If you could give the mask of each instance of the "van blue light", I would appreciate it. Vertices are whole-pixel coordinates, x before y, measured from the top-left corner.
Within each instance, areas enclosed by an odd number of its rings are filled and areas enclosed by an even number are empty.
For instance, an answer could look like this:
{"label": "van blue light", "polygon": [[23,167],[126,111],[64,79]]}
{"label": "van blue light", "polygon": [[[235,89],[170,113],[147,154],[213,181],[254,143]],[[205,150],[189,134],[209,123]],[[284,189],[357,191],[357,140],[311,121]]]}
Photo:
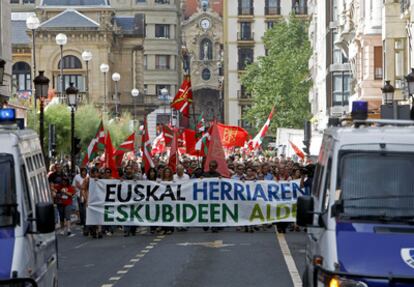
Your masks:
{"label": "van blue light", "polygon": [[3,122],[15,122],[16,118],[16,113],[15,109],[0,109],[0,123]]}
{"label": "van blue light", "polygon": [[368,102],[364,101],[354,101],[352,104],[352,118],[356,120],[366,120],[368,116]]}

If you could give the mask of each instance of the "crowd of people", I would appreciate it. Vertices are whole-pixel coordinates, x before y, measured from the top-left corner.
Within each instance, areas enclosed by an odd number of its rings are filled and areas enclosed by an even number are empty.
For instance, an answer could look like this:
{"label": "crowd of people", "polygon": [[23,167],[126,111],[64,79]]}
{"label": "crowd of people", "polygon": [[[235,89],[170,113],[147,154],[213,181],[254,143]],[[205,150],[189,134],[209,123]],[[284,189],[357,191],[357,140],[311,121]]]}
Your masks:
{"label": "crowd of people", "polygon": [[[118,227],[110,226],[86,226],[86,212],[90,179],[113,179],[113,172],[110,168],[100,167],[99,162],[91,162],[87,168],[80,168],[74,178],[70,179],[68,164],[56,163],[51,165],[48,177],[53,199],[56,206],[56,213],[61,234],[71,235],[71,228],[73,221],[82,226],[84,235],[102,239],[103,235],[111,236]],[[251,156],[247,157],[234,153],[228,156],[226,161],[232,179],[247,181],[266,180],[282,181],[289,180],[300,180],[302,187],[310,187],[312,183],[314,165],[309,162],[305,163],[301,160],[296,161],[284,156]],[[209,164],[208,172],[203,170],[200,159],[183,156],[176,168],[175,174],[168,165],[166,159],[162,157],[154,158],[155,167],[150,169],[145,173],[140,159],[124,161],[118,171],[120,178],[126,180],[138,180],[182,182],[192,178],[218,178],[222,176],[218,171],[218,162],[213,160]],[[169,234],[174,233],[175,227],[163,227],[151,226],[149,229],[152,234],[156,233]],[[297,230],[295,224],[277,223],[278,232],[285,233],[289,226],[293,230]],[[136,235],[136,226],[122,226],[124,236]],[[258,230],[258,226],[250,226],[239,229],[249,233]],[[211,232],[219,232],[219,228],[212,227]],[[177,228],[177,231],[186,231],[188,228]],[[205,232],[210,228],[204,228]]]}

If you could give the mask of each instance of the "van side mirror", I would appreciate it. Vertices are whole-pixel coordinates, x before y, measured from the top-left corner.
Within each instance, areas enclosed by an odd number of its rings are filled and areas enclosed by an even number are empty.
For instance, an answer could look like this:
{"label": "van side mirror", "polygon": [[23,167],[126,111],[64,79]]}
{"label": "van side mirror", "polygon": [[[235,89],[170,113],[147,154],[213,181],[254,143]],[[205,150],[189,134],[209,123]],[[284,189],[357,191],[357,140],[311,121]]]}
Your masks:
{"label": "van side mirror", "polygon": [[296,224],[300,226],[305,227],[313,224],[313,223],[314,201],[312,196],[302,196],[298,198],[297,203],[297,205]]}
{"label": "van side mirror", "polygon": [[55,216],[54,207],[52,203],[43,203],[45,202],[36,204],[36,219],[37,231],[40,233],[50,233],[55,231]]}

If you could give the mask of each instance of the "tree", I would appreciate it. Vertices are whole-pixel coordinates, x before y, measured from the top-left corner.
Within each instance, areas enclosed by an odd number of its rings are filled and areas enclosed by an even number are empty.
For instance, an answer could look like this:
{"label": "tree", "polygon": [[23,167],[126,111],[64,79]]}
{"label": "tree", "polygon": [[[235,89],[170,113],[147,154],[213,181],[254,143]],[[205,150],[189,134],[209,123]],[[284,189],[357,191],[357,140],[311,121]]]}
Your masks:
{"label": "tree", "polygon": [[263,40],[268,53],[266,57],[259,57],[256,62],[246,67],[246,71],[241,80],[247,91],[253,95],[253,105],[246,114],[245,119],[258,128],[265,122],[273,106],[275,106],[275,114],[271,123],[271,130],[275,130],[277,127],[294,128],[303,128],[303,122],[310,117],[310,106],[308,100],[308,95],[311,84],[308,67],[308,62],[311,55],[311,48],[308,40],[307,29],[308,22],[291,15],[288,20],[279,22],[265,33]]}

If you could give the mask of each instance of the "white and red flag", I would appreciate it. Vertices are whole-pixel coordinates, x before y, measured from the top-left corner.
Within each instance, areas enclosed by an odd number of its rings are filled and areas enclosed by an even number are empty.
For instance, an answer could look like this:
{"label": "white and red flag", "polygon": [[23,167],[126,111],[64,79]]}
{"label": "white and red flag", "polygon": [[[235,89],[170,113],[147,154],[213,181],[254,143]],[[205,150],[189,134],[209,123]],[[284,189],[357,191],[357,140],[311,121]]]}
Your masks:
{"label": "white and red flag", "polygon": [[269,115],[267,120],[259,132],[254,138],[254,139],[249,142],[248,145],[250,150],[258,149],[261,145],[263,141],[264,137],[265,137],[270,125],[270,123],[274,113],[274,107],[273,107]]}
{"label": "white and red flag", "polygon": [[120,144],[119,148],[116,150],[114,156],[115,154],[116,163],[119,167],[121,165],[124,154],[128,153],[129,152],[135,152],[135,131],[134,133],[127,137],[124,142]]}
{"label": "white and red flag", "polygon": [[148,130],[147,121],[145,117],[144,122],[144,124],[142,138],[142,148],[141,146],[142,154],[142,158],[144,166],[145,173],[147,173],[150,168],[154,168],[155,167],[151,154],[151,143],[148,132]]}
{"label": "white and red flag", "polygon": [[164,136],[164,132],[161,132],[154,140],[152,144],[152,146],[151,155],[153,156],[157,154],[161,154],[165,152],[166,144],[166,142]]}
{"label": "white and red flag", "polygon": [[88,146],[87,151],[82,161],[82,162],[81,166],[85,166],[87,165],[89,161],[91,161],[98,156],[99,151],[103,151],[105,146],[105,133],[104,129],[103,122],[101,121],[96,134],[94,138],[93,138]]}
{"label": "white and red flag", "polygon": [[292,142],[289,139],[289,142],[292,147],[292,148],[297,156],[303,160],[305,157],[305,155],[301,149]]}

